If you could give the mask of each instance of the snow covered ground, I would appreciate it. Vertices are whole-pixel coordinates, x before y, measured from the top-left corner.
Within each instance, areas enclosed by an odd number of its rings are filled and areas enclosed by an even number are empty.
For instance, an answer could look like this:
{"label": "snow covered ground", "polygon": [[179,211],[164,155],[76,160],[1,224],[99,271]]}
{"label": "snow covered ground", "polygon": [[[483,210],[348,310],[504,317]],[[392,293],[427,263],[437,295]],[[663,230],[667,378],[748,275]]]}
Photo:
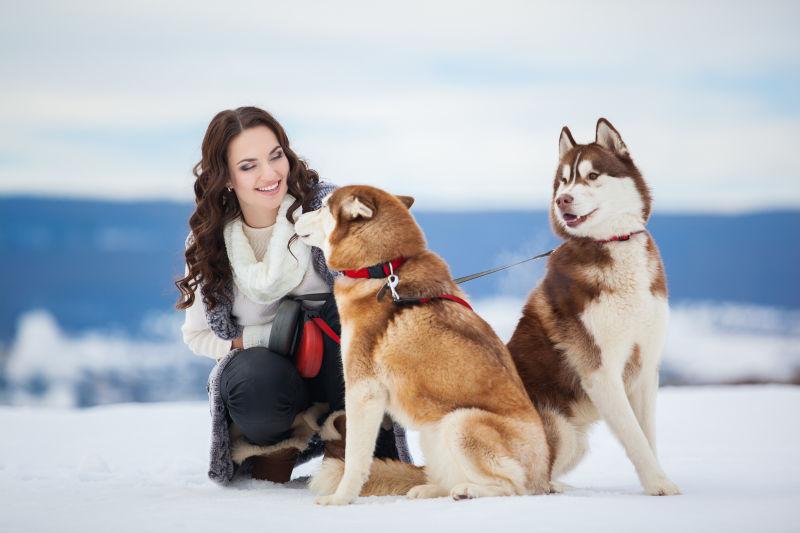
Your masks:
{"label": "snow covered ground", "polygon": [[[287,532],[298,531],[412,532],[417,531],[542,531],[677,532],[800,531],[800,387],[766,386],[754,387],[662,388],[658,420],[660,456],[665,469],[685,493],[680,497],[645,497],[621,448],[602,424],[592,433],[590,456],[565,480],[576,488],[562,495],[502,498],[455,502],[448,499],[410,501],[397,497],[360,499],[357,505],[341,508],[316,507],[301,478],[284,487],[259,481],[242,482],[231,488],[220,488],[205,478],[209,417],[205,403],[124,404],[81,410],[0,406],[0,532],[95,531]],[[296,475],[307,476],[318,464],[312,462]],[[412,435],[412,451],[422,460]]]}

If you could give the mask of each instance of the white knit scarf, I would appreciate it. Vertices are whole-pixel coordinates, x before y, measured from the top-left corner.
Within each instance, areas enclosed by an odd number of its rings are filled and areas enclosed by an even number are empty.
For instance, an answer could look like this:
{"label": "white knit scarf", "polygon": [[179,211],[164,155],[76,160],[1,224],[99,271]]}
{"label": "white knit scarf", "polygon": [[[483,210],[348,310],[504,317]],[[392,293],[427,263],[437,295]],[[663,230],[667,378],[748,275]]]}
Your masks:
{"label": "white knit scarf", "polygon": [[311,249],[299,239],[295,239],[289,250],[287,244],[295,232],[294,225],[287,220],[286,215],[290,206],[296,200],[287,193],[280,206],[274,228],[265,255],[261,261],[257,261],[249,241],[244,231],[242,217],[235,219],[227,224],[224,229],[224,239],[228,257],[232,268],[234,282],[241,292],[253,301],[262,304],[270,304],[280,299],[301,283],[310,263]]}

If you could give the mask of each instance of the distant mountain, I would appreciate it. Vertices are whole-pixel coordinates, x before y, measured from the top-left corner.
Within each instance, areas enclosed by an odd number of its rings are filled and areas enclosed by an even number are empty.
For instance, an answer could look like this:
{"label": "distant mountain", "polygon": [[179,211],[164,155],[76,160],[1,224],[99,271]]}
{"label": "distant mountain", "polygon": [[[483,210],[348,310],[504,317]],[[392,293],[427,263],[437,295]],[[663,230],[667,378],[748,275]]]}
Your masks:
{"label": "distant mountain", "polygon": [[[166,202],[120,202],[18,197],[0,197],[0,344],[13,338],[19,315],[34,308],[48,310],[67,332],[99,329],[141,334],[143,319],[151,313],[169,312],[178,296],[172,281],[183,272],[183,246],[192,205]],[[789,309],[800,309],[800,281],[797,274],[800,257],[800,212],[776,212],[741,215],[655,215],[650,226],[665,259],[672,301],[697,300],[759,304]],[[431,248],[447,259],[456,277],[532,255],[555,246],[558,242],[549,230],[547,215],[544,211],[506,212],[414,212],[426,233]],[[508,293],[517,296],[527,293],[542,273],[542,263],[518,267],[505,273],[471,282],[464,287],[474,299]]]}

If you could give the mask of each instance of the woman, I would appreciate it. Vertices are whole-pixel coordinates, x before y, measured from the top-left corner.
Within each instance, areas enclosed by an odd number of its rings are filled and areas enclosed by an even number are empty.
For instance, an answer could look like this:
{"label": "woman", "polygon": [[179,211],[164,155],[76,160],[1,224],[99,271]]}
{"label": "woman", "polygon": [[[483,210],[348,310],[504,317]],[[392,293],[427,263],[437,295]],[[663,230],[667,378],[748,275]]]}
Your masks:
{"label": "woman", "polygon": [[[319,208],[322,198],[335,188],[325,183],[292,150],[283,128],[270,114],[253,106],[219,112],[209,124],[202,145],[202,160],[194,167],[196,207],[188,222],[191,230],[185,251],[187,274],[175,283],[182,294],[177,307],[186,311],[182,338],[194,353],[215,358],[217,363],[209,379],[209,394],[212,410],[212,444],[209,477],[226,484],[238,473],[276,482],[289,481],[293,467],[315,455],[342,457],[344,449],[344,387],[338,345],[326,337],[321,371],[313,378],[301,378],[291,359],[268,351],[271,328],[279,303],[285,296],[331,292],[333,274],[327,269],[321,250],[304,245],[294,233],[294,219],[303,212]],[[376,456],[409,459],[402,429],[387,424],[376,442]],[[337,331],[338,315],[332,296],[317,311]]]}

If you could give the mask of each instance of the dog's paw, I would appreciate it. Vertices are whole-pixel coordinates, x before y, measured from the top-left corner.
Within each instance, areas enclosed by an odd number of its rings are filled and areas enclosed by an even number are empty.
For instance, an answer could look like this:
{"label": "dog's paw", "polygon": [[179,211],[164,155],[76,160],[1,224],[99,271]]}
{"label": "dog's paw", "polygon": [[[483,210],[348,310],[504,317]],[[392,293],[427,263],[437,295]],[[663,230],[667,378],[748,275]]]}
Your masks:
{"label": "dog's paw", "polygon": [[457,485],[452,489],[450,493],[450,497],[455,500],[459,500],[472,499],[478,497],[476,493],[476,486],[472,484],[465,483]]}
{"label": "dog's paw", "polygon": [[655,496],[664,496],[679,495],[682,493],[676,484],[675,484],[667,478],[662,476],[652,482],[645,484],[644,488],[647,494]]}
{"label": "dog's paw", "polygon": [[315,503],[322,506],[343,505],[347,505],[353,503],[357,497],[344,496],[336,493],[330,495],[322,496],[316,499]]}
{"label": "dog's paw", "polygon": [[319,472],[313,476],[308,484],[310,491],[317,496],[322,496],[334,494],[342,478],[344,469],[344,464],[342,460],[336,459],[323,459]]}
{"label": "dog's paw", "polygon": [[471,483],[464,483],[454,486],[450,492],[450,496],[455,500],[460,500],[487,497],[508,496],[516,494],[511,487],[505,487],[498,485],[482,485]]}
{"label": "dog's paw", "polygon": [[437,485],[433,484],[423,484],[412,487],[407,493],[407,497],[413,499],[422,499],[435,498],[447,496],[447,492]]}
{"label": "dog's paw", "polygon": [[556,481],[550,481],[549,486],[549,493],[554,494],[560,494],[564,492],[573,488],[572,486]]}

